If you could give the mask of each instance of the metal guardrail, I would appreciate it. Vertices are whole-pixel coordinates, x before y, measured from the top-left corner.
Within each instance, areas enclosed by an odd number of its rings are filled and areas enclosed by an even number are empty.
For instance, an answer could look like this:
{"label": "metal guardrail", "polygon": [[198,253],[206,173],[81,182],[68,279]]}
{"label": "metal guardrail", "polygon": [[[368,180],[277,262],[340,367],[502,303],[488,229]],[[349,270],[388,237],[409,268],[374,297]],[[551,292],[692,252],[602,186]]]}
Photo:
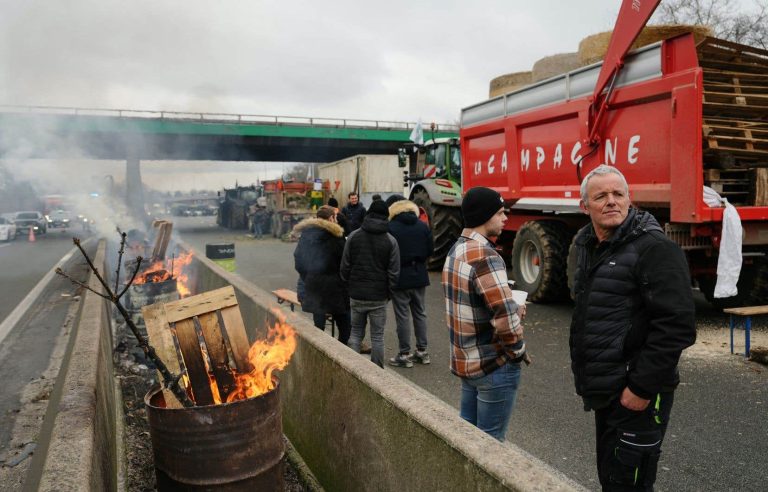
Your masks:
{"label": "metal guardrail", "polygon": [[[412,130],[417,124],[409,122],[337,118],[267,115],[193,112],[165,111],[122,109],[87,108],[44,106],[0,105],[0,112],[4,112],[86,116],[110,116],[122,118],[136,118],[187,121],[210,123],[253,124],[294,125],[342,128],[358,128],[388,130]],[[458,125],[452,124],[435,124],[435,131],[454,132],[460,131]],[[425,133],[429,130],[427,125]]]}

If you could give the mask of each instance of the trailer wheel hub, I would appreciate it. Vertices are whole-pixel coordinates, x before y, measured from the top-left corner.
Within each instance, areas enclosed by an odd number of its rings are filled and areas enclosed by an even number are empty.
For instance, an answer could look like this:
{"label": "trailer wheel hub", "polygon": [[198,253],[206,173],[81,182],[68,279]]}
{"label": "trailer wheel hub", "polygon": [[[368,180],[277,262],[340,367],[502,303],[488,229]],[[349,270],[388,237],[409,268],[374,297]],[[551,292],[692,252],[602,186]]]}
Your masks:
{"label": "trailer wheel hub", "polygon": [[525,281],[530,284],[535,283],[539,276],[540,264],[540,253],[538,247],[534,242],[529,240],[523,245],[520,264],[520,274]]}

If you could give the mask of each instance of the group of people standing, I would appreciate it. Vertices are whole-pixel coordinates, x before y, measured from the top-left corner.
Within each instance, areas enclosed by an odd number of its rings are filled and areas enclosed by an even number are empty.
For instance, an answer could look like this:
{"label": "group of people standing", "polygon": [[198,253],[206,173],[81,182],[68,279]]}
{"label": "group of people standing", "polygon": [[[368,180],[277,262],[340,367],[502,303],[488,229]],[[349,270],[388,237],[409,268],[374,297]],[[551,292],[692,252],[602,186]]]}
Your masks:
{"label": "group of people standing", "polygon": [[[384,331],[387,315],[387,304],[392,300],[397,326],[400,351],[388,361],[392,366],[413,367],[414,362],[429,364],[425,300],[425,288],[430,284],[425,262],[433,251],[432,236],[428,226],[418,219],[419,211],[417,206],[400,195],[391,195],[386,202],[376,195],[368,210],[360,203],[357,193],[349,193],[347,205],[340,210],[334,198],[318,210],[317,217],[303,221],[294,229],[302,234],[294,253],[295,267],[299,274],[298,295],[303,311],[312,313],[315,326],[324,330],[327,316],[331,316],[339,331],[339,341],[360,353],[366,328],[370,326],[371,360],[382,368],[384,364]],[[415,350],[411,353],[412,333],[416,339]]]}
{"label": "group of people standing", "polygon": [[[586,175],[580,186],[580,207],[590,220],[574,238],[575,270],[571,294],[575,302],[570,331],[569,345],[576,392],[582,398],[585,410],[594,412],[597,473],[603,490],[653,490],[656,471],[679,377],[677,367],[682,351],[696,341],[695,315],[688,266],[681,248],[669,239],[653,215],[631,206],[627,181],[617,167],[601,165]],[[326,313],[331,313],[339,326],[340,340],[359,352],[367,323],[371,323],[372,362],[384,366],[383,334],[388,300],[392,298],[400,350],[389,362],[393,365],[412,368],[414,362],[429,363],[424,295],[427,284],[426,260],[432,253],[432,237],[428,227],[418,219],[419,211],[415,204],[397,195],[373,202],[367,212],[352,193],[344,210],[324,206],[315,218],[298,225],[302,233],[295,255],[303,307],[313,314],[316,326],[324,327]],[[505,438],[521,377],[521,362],[530,363],[522,324],[527,308],[514,302],[508,282],[506,264],[491,241],[501,233],[507,219],[503,197],[495,190],[479,187],[466,191],[461,205],[465,228],[447,256],[441,280],[446,308],[446,321],[451,346],[450,371],[461,379],[460,416],[502,442]],[[410,340],[415,331],[416,347],[412,354]],[[339,217],[347,223],[345,227],[338,226]]]}

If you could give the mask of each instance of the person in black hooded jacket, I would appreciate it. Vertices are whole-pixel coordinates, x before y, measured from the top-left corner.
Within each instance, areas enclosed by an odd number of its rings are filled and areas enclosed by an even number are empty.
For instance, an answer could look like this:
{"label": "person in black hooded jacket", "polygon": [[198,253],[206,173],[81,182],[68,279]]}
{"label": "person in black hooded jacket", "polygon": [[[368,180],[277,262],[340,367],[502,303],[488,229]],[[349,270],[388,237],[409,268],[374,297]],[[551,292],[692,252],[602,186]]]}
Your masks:
{"label": "person in black hooded jacket", "polygon": [[[413,361],[429,365],[426,312],[425,307],[425,288],[430,284],[426,264],[427,259],[433,252],[433,239],[429,227],[418,219],[419,210],[417,205],[400,195],[392,195],[386,200],[389,207],[389,232],[397,241],[400,253],[400,276],[396,287],[392,292],[392,300],[396,321],[399,346],[398,354],[389,360],[390,365],[402,367],[413,367]],[[413,333],[416,340],[416,350],[411,354],[411,337]]]}
{"label": "person in black hooded jacket", "polygon": [[332,207],[325,206],[318,209],[317,218],[306,219],[295,226],[294,231],[302,233],[294,253],[295,268],[299,275],[297,291],[302,310],[313,314],[313,320],[316,327],[324,330],[327,314],[331,315],[339,331],[339,341],[346,345],[350,335],[350,321],[349,298],[346,285],[339,276],[339,270],[344,249],[345,241],[342,228],[335,221],[335,212]]}
{"label": "person in black hooded jacket", "polygon": [[626,180],[619,170],[611,166],[601,165],[587,175],[581,184],[581,207],[589,215],[591,223],[580,230],[574,238],[576,269],[572,290],[575,302],[569,343],[577,393],[583,398],[585,409],[595,411],[598,478],[604,490],[653,490],[661,447],[679,378],[677,367],[681,351],[695,342],[695,314],[688,266],[680,247],[669,240],[652,214],[631,207]]}
{"label": "person in black hooded jacket", "polygon": [[384,330],[386,322],[386,308],[392,289],[396,286],[400,270],[400,258],[397,242],[388,232],[387,220],[388,216],[388,209],[385,203],[380,200],[372,203],[359,229],[350,234],[344,249],[340,271],[341,278],[348,282],[352,322],[352,329],[349,346],[359,353],[367,322],[370,322],[372,351],[370,360],[383,368],[384,348]]}

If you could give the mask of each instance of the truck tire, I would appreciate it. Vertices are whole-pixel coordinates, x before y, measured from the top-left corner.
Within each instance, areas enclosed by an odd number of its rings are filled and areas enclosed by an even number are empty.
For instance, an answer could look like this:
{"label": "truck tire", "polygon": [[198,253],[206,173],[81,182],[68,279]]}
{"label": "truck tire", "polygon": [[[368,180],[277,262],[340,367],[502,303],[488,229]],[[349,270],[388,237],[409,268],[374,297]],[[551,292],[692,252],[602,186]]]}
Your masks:
{"label": "truck tire", "polygon": [[567,278],[566,274],[568,250],[567,231],[562,223],[551,221],[532,221],[524,224],[517,233],[514,240],[511,259],[514,279],[516,283],[516,287],[527,292],[531,301],[536,302],[558,301],[565,297],[567,286]]}
{"label": "truck tire", "polygon": [[717,309],[722,309],[754,305],[763,305],[768,304],[768,258],[756,258],[752,265],[742,265],[741,275],[737,284],[738,295],[727,298],[714,298],[714,291],[717,281],[716,276],[697,276],[696,279],[700,290],[710,304]]}
{"label": "truck tire", "polygon": [[427,214],[433,237],[434,247],[433,255],[428,258],[426,265],[428,270],[435,271],[442,270],[447,255],[453,245],[461,233],[463,224],[460,207],[451,207],[433,204],[430,199],[426,190],[420,189],[413,194],[413,202],[418,206],[424,209]]}

